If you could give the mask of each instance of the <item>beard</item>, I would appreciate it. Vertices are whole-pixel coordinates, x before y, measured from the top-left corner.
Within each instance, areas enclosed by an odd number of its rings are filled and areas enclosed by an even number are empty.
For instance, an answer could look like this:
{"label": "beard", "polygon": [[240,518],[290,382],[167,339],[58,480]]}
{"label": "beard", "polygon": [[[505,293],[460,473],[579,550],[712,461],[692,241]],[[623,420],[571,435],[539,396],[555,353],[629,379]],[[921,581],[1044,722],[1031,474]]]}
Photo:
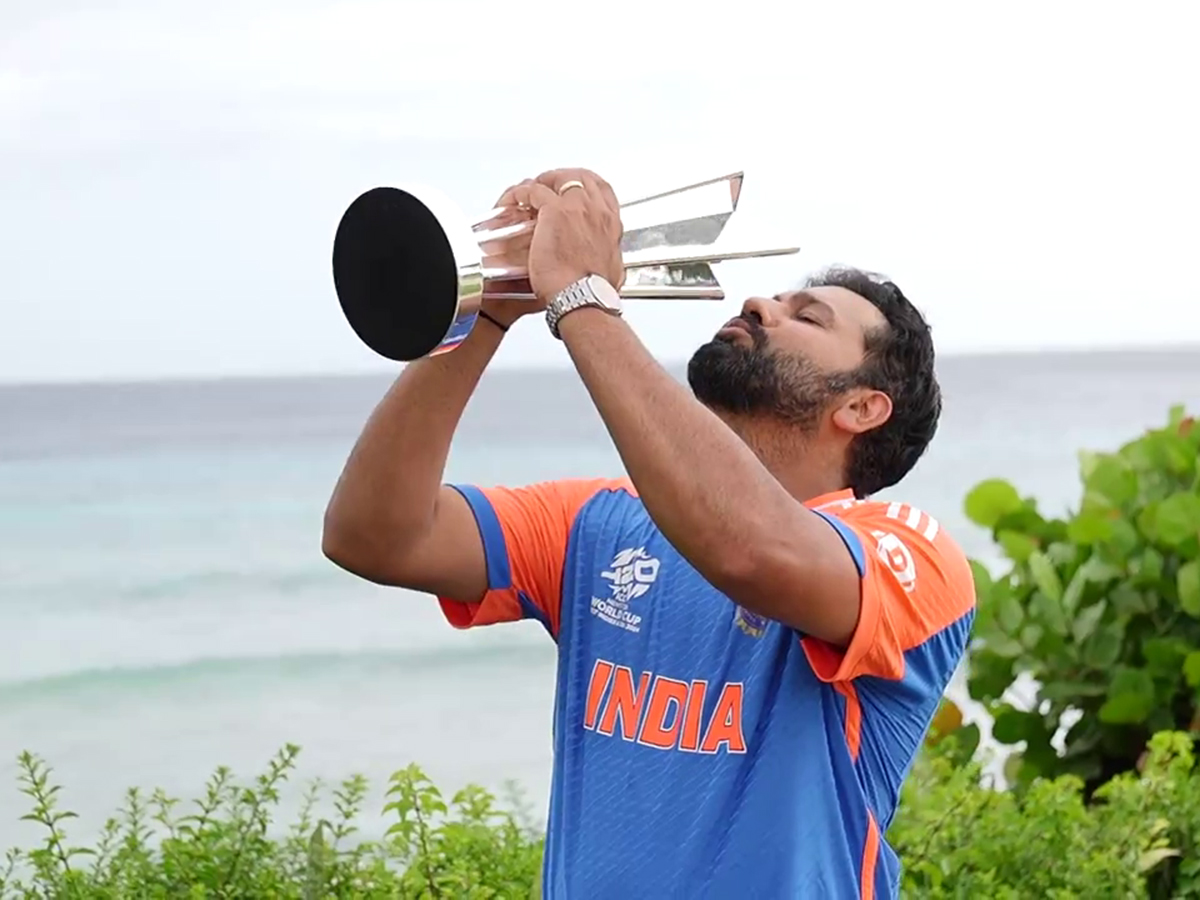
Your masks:
{"label": "beard", "polygon": [[770,350],[764,329],[753,319],[743,318],[752,339],[751,346],[740,340],[718,337],[699,347],[689,361],[687,372],[688,383],[697,399],[715,412],[722,412],[741,417],[767,418],[811,433],[817,428],[821,414],[840,395],[852,386],[850,373],[826,373],[805,357],[785,355]]}

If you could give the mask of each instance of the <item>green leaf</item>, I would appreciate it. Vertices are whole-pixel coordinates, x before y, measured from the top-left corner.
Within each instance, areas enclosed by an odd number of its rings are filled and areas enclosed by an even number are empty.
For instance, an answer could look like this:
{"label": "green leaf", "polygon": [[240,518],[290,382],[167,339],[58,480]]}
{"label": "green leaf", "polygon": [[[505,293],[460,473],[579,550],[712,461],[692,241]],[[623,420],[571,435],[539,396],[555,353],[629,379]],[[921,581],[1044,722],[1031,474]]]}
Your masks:
{"label": "green leaf", "polygon": [[1158,541],[1173,547],[1178,546],[1188,539],[1196,537],[1200,530],[1200,497],[1193,493],[1179,492],[1165,499],[1159,505],[1155,522]]}
{"label": "green leaf", "polygon": [[1021,509],[1022,502],[1017,490],[1007,481],[1000,479],[989,479],[979,483],[969,492],[964,502],[964,507],[967,517],[976,524],[991,529],[1003,516]]}
{"label": "green leaf", "polygon": [[1146,670],[1127,667],[1120,667],[1115,673],[1109,688],[1108,698],[1098,712],[1100,720],[1108,724],[1136,724],[1145,720],[1153,710],[1156,702],[1154,680]]}
{"label": "green leaf", "polygon": [[1164,556],[1152,547],[1147,547],[1142,554],[1131,561],[1131,572],[1137,584],[1142,587],[1154,586],[1163,577],[1165,565]]}
{"label": "green leaf", "polygon": [[1174,677],[1178,671],[1189,651],[1189,645],[1181,639],[1172,637],[1149,637],[1142,641],[1141,647],[1142,655],[1145,660],[1150,671]]}
{"label": "green leaf", "polygon": [[1004,703],[994,715],[992,733],[995,740],[1003,744],[1014,744],[1026,739],[1029,728],[1029,718],[1031,714],[1016,709]]}
{"label": "green leaf", "polygon": [[1047,524],[1046,533],[1043,538],[1050,539],[1051,543],[1046,547],[1045,554],[1056,570],[1063,571],[1073,568],[1079,559],[1086,555],[1082,548],[1065,540],[1065,526],[1059,527],[1062,523],[1056,522]]}
{"label": "green leaf", "polygon": [[1024,610],[1017,598],[1010,591],[1006,590],[995,595],[993,599],[993,605],[995,620],[998,626],[1008,635],[1015,635],[1025,618]]}
{"label": "green leaf", "polygon": [[1008,558],[1017,563],[1025,563],[1039,547],[1038,540],[1023,533],[1009,530],[1003,530],[997,533],[996,538]]}
{"label": "green leaf", "polygon": [[1093,467],[1085,480],[1086,493],[1089,499],[1102,501],[1113,507],[1122,507],[1136,498],[1138,491],[1138,486],[1136,474],[1123,459],[1114,455],[1104,454],[1095,458]]}
{"label": "green leaf", "polygon": [[1069,701],[1080,698],[1103,696],[1107,693],[1108,689],[1105,685],[1091,682],[1073,681],[1054,681],[1042,685],[1038,692],[1041,698],[1053,701]]}
{"label": "green leaf", "polygon": [[1140,591],[1127,582],[1117,584],[1109,593],[1108,597],[1112,610],[1119,616],[1130,616],[1150,612],[1155,608],[1157,601],[1153,593]]}
{"label": "green leaf", "polygon": [[1106,512],[1094,510],[1081,512],[1067,524],[1067,537],[1074,544],[1090,545],[1107,541],[1111,539],[1113,532],[1112,517]]}
{"label": "green leaf", "polygon": [[1106,561],[1099,555],[1093,554],[1080,568],[1085,573],[1084,577],[1091,583],[1104,584],[1123,575],[1121,569],[1111,563]]}
{"label": "green leaf", "polygon": [[1064,607],[1061,603],[1054,600],[1041,591],[1036,591],[1030,601],[1030,614],[1037,619],[1047,628],[1057,634],[1064,636],[1070,633],[1070,623]]}
{"label": "green leaf", "polygon": [[1107,603],[1104,599],[1079,611],[1071,628],[1072,636],[1077,643],[1084,643],[1093,633],[1107,610]]}
{"label": "green leaf", "polygon": [[[1013,660],[990,651],[992,642],[988,641],[987,649],[973,652],[969,658],[968,692],[975,701],[986,701],[999,698],[1014,680]],[[1018,643],[1018,654],[1023,650]]]}
{"label": "green leaf", "polygon": [[1196,650],[1188,654],[1183,663],[1183,674],[1189,686],[1194,687],[1200,686],[1200,650]]}
{"label": "green leaf", "polygon": [[977,605],[982,606],[986,603],[988,595],[993,586],[993,579],[990,572],[984,564],[974,559],[969,559],[969,565],[972,572],[976,593]]}
{"label": "green leaf", "polygon": [[1094,669],[1105,670],[1115,664],[1120,657],[1123,647],[1123,630],[1119,624],[1115,623],[1102,629],[1098,630],[1084,646],[1082,657],[1085,664]]}
{"label": "green leaf", "polygon": [[1009,659],[1013,659],[1022,655],[1025,651],[1024,646],[1016,639],[1002,633],[995,633],[986,638],[986,648],[998,657]]}
{"label": "green leaf", "polygon": [[1177,403],[1170,406],[1168,410],[1168,417],[1167,426],[1171,431],[1181,432],[1186,419],[1186,405]]}
{"label": "green leaf", "polygon": [[1061,601],[1063,593],[1063,586],[1055,566],[1046,555],[1040,552],[1035,552],[1030,555],[1028,562],[1033,579],[1041,591],[1057,604]]}
{"label": "green leaf", "polygon": [[1181,609],[1189,615],[1195,618],[1200,618],[1200,562],[1192,561],[1181,565],[1177,573],[1177,585]]}
{"label": "green leaf", "polygon": [[1157,518],[1160,506],[1159,502],[1149,502],[1136,515],[1135,520],[1136,526],[1140,533],[1149,541],[1159,541]]}
{"label": "green leaf", "polygon": [[1114,548],[1123,556],[1127,556],[1136,550],[1141,540],[1138,531],[1132,523],[1125,519],[1117,519],[1112,522],[1112,535],[1107,544]]}
{"label": "green leaf", "polygon": [[1020,753],[1011,753],[1005,761],[1002,770],[1005,781],[1010,785],[1015,785],[1021,782],[1023,773],[1024,764],[1023,755]]}
{"label": "green leaf", "polygon": [[1060,606],[1061,611],[1065,617],[1072,617],[1075,613],[1084,594],[1088,582],[1086,566],[1080,566],[1066,586]]}
{"label": "green leaf", "polygon": [[1044,630],[1042,626],[1034,623],[1024,625],[1020,631],[1019,640],[1023,647],[1028,650],[1033,650],[1037,647],[1043,636]]}
{"label": "green leaf", "polygon": [[981,734],[978,724],[972,723],[961,728],[955,732],[955,738],[958,744],[958,761],[961,766],[973,757],[979,745]]}

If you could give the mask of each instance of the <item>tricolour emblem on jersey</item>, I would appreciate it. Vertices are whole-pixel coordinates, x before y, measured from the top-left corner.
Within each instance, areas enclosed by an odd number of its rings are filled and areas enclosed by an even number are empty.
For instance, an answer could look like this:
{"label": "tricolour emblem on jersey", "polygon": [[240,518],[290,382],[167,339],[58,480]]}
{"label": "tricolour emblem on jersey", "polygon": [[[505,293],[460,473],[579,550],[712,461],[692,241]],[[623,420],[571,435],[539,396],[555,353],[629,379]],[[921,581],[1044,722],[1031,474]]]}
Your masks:
{"label": "tricolour emblem on jersey", "polygon": [[641,615],[631,611],[632,602],[646,594],[656,579],[660,566],[660,561],[646,553],[644,547],[624,549],[615,555],[609,569],[601,572],[600,577],[608,582],[610,597],[593,596],[591,602],[591,613],[607,623],[635,633],[640,630]]}

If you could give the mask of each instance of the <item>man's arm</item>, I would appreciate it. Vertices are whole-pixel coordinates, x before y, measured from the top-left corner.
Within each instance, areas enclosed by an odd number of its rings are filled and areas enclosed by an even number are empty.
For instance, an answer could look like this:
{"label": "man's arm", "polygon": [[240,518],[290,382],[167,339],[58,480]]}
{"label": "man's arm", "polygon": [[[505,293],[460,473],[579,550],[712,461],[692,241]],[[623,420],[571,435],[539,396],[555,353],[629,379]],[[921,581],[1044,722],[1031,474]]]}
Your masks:
{"label": "man's arm", "polygon": [[491,323],[481,321],[462,345],[451,353],[411,363],[371,416],[350,457],[327,508],[323,540],[324,554],[348,571],[375,582],[435,594],[449,623],[458,629],[536,618],[557,640],[561,605],[562,577],[569,535],[580,508],[598,492],[622,487],[609,479],[553,481],[513,488],[450,487],[442,483],[452,436],[467,402],[503,333]]}
{"label": "man's arm", "polygon": [[409,364],[371,415],[344,468],[325,513],[322,550],[329,559],[346,570],[374,582],[413,589],[463,601],[477,601],[488,588],[486,560],[480,532],[466,499],[457,491],[441,484],[454,430],[484,370],[497,349],[504,332],[482,320],[455,351]]}
{"label": "man's arm", "polygon": [[796,500],[779,483],[740,438],[661,367],[624,321],[600,310],[584,308],[565,316],[559,324],[561,336],[615,443],[631,479],[652,518],[674,547],[714,586],[746,608],[840,647],[846,645],[855,631],[861,606],[861,573],[840,534],[831,523]]}
{"label": "man's arm", "polygon": [[[653,520],[676,549],[714,586],[750,610],[837,645],[846,645],[855,631],[861,605],[860,576],[853,557],[835,527],[792,497],[760,462],[750,448],[658,364],[624,321],[592,307],[569,312],[559,323],[560,334],[622,458],[629,475]],[[575,281],[591,274],[605,275],[615,286],[622,276],[619,209],[611,188],[594,174],[580,170],[560,170],[518,187],[518,198],[538,211],[530,248],[529,279],[543,303]]]}

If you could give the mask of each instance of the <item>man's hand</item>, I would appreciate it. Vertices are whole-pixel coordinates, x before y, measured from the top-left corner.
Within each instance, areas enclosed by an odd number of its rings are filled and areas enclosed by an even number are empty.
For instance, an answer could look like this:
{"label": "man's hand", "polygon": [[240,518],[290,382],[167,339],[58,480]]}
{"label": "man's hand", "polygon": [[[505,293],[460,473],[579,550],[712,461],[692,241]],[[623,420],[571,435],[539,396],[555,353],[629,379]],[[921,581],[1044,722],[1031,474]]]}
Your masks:
{"label": "man's hand", "polygon": [[[532,239],[532,229],[521,235],[492,244],[485,242],[482,246],[485,267],[511,267],[527,265],[529,247]],[[493,207],[504,212],[487,222],[489,230],[533,220],[536,214],[528,204],[517,197],[517,190],[533,183],[532,178],[504,190]],[[522,316],[543,311],[547,303],[536,300],[485,300],[481,308],[507,327]],[[485,286],[485,293],[512,293],[529,294],[534,291],[527,278],[498,281],[488,281]]]}
{"label": "man's hand", "polygon": [[621,255],[620,242],[623,231],[617,199],[611,187],[595,173],[582,169],[560,169],[544,173],[532,182],[527,182],[512,188],[512,199],[533,208],[537,216],[529,251],[529,280],[542,308],[566,287],[590,274],[600,275],[619,289],[624,282],[625,270]]}

